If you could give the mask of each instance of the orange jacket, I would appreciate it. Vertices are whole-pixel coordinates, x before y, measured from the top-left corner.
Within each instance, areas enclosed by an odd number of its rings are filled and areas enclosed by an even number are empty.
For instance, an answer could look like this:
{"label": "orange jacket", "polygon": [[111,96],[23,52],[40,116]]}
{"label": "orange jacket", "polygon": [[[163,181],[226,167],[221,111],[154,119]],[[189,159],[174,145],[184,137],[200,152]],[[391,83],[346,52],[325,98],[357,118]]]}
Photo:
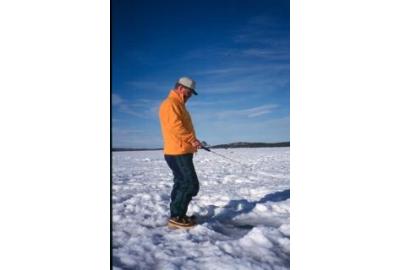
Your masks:
{"label": "orange jacket", "polygon": [[164,141],[164,154],[169,155],[177,155],[197,152],[195,148],[190,144],[195,141],[196,137],[190,115],[186,109],[183,97],[172,89],[167,97],[160,106],[159,115],[162,133]]}

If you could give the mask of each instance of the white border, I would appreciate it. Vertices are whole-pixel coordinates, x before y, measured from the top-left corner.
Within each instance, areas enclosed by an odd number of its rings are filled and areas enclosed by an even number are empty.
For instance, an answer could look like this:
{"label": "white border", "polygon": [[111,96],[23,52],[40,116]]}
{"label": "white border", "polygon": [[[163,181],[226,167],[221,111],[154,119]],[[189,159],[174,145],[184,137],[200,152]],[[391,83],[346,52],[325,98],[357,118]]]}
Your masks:
{"label": "white border", "polygon": [[291,262],[293,269],[400,269],[400,264],[396,252],[400,238],[398,212],[399,198],[397,184],[400,178],[398,167],[399,141],[399,85],[400,41],[398,33],[399,18],[398,14],[399,4],[395,1],[305,1],[291,1]]}
{"label": "white border", "polygon": [[1,127],[0,211],[1,215],[0,230],[1,253],[0,269],[110,269],[110,263],[110,108],[110,1],[89,1],[85,0],[57,1],[33,1],[2,1],[0,5],[0,31],[1,35],[0,50],[0,103]]}

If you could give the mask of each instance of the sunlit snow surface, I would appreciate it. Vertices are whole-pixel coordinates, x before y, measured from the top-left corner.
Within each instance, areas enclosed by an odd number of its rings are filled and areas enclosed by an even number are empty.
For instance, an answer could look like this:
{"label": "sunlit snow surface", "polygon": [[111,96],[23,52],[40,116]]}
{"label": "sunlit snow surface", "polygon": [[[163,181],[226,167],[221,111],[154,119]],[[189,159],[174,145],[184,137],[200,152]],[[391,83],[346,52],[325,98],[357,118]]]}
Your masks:
{"label": "sunlit snow surface", "polygon": [[163,157],[162,151],[112,152],[112,186],[113,230],[112,235],[113,269],[202,269],[206,270],[223,269],[289,269],[290,259],[290,211],[289,158],[290,148],[267,148],[215,149],[214,151],[241,163],[231,161],[201,149],[193,158],[200,184],[200,191],[190,204],[188,214],[195,214],[199,216],[199,225],[189,230],[171,230],[166,225],[169,215],[170,194],[173,182],[172,174]]}

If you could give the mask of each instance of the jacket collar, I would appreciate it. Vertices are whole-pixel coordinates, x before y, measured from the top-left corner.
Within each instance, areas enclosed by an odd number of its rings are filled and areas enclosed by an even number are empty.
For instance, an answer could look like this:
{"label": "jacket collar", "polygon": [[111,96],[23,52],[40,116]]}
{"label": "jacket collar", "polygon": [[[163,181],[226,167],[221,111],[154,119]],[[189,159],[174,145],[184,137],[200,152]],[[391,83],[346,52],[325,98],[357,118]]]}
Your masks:
{"label": "jacket collar", "polygon": [[184,101],[183,96],[176,92],[177,91],[171,90],[168,97],[169,98],[173,99],[179,102],[180,103],[184,104]]}

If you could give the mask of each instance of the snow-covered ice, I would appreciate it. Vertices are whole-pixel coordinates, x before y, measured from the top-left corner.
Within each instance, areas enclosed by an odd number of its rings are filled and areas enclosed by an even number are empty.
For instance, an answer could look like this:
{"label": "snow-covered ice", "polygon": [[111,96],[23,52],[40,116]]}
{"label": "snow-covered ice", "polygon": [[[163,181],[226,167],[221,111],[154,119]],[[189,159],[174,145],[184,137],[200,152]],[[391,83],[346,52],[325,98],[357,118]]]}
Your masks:
{"label": "snow-covered ice", "polygon": [[112,218],[113,226],[112,237],[113,269],[202,269],[206,270],[213,269],[290,269],[290,198],[289,161],[290,147],[282,148],[257,148],[219,149],[213,150],[241,163],[233,162],[212,153],[201,150],[193,157],[200,184],[200,191],[189,206],[188,214],[196,214],[199,218],[199,225],[189,230],[170,230],[166,225],[169,215],[169,204],[172,185],[172,174],[164,160],[162,151],[112,152]]}

